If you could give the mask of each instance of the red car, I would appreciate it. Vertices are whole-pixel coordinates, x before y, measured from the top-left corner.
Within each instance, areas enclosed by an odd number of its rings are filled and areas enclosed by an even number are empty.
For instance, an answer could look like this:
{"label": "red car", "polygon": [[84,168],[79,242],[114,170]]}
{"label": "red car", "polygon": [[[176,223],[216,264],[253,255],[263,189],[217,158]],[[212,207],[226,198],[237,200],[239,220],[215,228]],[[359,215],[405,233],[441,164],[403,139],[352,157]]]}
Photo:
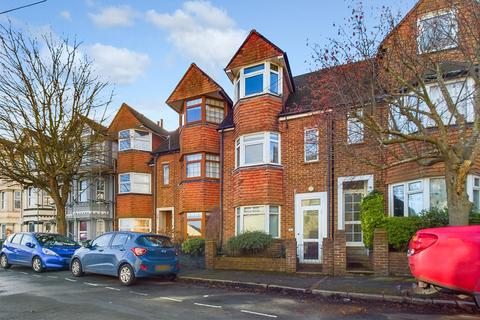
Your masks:
{"label": "red car", "polygon": [[478,306],[480,307],[480,226],[466,226],[462,227],[451,227],[424,229],[417,232],[410,242],[408,251],[409,261],[409,265],[412,275],[420,281],[473,295]]}

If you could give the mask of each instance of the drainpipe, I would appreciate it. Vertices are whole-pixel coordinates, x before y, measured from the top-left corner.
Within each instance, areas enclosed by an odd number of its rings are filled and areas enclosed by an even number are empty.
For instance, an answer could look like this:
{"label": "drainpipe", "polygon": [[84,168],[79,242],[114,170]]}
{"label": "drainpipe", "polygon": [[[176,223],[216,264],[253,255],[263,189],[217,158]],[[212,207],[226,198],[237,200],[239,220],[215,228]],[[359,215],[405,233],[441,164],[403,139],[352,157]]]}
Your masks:
{"label": "drainpipe", "polygon": [[327,113],[327,195],[328,193],[327,202],[327,224],[329,227],[327,236],[332,239],[334,235],[334,220],[333,216],[335,211],[333,207],[334,205],[334,195],[335,191],[334,184],[334,160],[333,153],[334,149],[333,144],[333,120],[330,112]]}
{"label": "drainpipe", "polygon": [[224,228],[223,224],[224,218],[223,220],[224,215],[223,208],[223,194],[224,194],[223,190],[224,180],[223,181],[224,176],[223,171],[224,173],[224,130],[223,127],[221,131],[220,148],[220,169],[221,167],[220,174],[220,248],[224,247],[223,246],[223,228]]}
{"label": "drainpipe", "polygon": [[153,215],[152,232],[157,233],[156,232],[157,228],[157,219],[156,214],[157,216],[156,210],[157,202],[156,198],[157,192],[157,166],[158,154],[154,154],[153,169]]}

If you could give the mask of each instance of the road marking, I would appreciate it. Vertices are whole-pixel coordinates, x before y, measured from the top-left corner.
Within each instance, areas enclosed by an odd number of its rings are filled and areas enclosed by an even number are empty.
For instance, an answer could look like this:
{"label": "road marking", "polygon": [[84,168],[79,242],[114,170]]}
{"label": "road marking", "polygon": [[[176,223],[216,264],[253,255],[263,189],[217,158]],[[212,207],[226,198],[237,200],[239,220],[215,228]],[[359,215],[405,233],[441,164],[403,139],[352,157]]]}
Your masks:
{"label": "road marking", "polygon": [[56,279],[59,277],[55,276],[46,276],[49,278]]}
{"label": "road marking", "polygon": [[245,310],[241,310],[242,313],[245,313],[261,316],[273,318],[277,318],[277,316],[275,315],[268,314],[256,312]]}
{"label": "road marking", "polygon": [[139,292],[131,291],[129,292],[132,294],[143,296],[148,296],[149,294]]}
{"label": "road marking", "polygon": [[39,278],[43,277],[40,275],[35,275],[35,274],[32,276]]}
{"label": "road marking", "polygon": [[120,291],[120,289],[112,287],[105,287],[105,289],[113,290],[116,291]]}
{"label": "road marking", "polygon": [[65,278],[66,281],[75,282],[76,282],[78,281],[73,279],[67,278]]}
{"label": "road marking", "polygon": [[28,275],[30,273],[24,272],[19,272],[26,275]]}
{"label": "road marking", "polygon": [[182,302],[184,301],[179,299],[167,297],[159,297],[160,299],[172,301],[177,302]]}
{"label": "road marking", "polygon": [[216,308],[219,309],[223,307],[221,306],[213,305],[198,303],[193,303],[196,305],[206,307],[212,308]]}
{"label": "road marking", "polygon": [[87,282],[84,282],[85,285],[93,286],[98,287],[96,286],[100,286],[100,284],[91,283]]}

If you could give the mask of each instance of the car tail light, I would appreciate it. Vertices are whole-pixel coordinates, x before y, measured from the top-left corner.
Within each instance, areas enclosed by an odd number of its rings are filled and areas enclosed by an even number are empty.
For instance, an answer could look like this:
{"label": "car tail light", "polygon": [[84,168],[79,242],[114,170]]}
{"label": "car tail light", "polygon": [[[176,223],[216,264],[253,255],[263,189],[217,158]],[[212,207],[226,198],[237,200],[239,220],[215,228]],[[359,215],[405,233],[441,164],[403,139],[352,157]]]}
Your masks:
{"label": "car tail light", "polygon": [[142,264],[141,263],[140,268],[141,270],[146,271],[148,270],[148,267],[146,265]]}
{"label": "car tail light", "polygon": [[431,246],[436,242],[437,242],[438,238],[437,236],[433,234],[423,233],[418,233],[410,240],[409,245],[409,255],[412,255],[417,253]]}
{"label": "car tail light", "polygon": [[135,247],[130,250],[137,256],[142,256],[146,254],[147,250],[148,249],[143,248]]}

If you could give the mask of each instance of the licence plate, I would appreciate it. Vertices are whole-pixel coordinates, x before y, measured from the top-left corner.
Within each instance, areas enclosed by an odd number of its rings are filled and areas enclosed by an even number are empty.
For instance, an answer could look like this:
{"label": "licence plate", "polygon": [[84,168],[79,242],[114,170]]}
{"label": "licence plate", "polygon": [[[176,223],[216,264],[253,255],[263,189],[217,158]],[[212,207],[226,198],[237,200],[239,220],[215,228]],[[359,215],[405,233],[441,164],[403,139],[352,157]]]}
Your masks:
{"label": "licence plate", "polygon": [[159,265],[155,266],[155,271],[166,271],[170,270],[170,265]]}

